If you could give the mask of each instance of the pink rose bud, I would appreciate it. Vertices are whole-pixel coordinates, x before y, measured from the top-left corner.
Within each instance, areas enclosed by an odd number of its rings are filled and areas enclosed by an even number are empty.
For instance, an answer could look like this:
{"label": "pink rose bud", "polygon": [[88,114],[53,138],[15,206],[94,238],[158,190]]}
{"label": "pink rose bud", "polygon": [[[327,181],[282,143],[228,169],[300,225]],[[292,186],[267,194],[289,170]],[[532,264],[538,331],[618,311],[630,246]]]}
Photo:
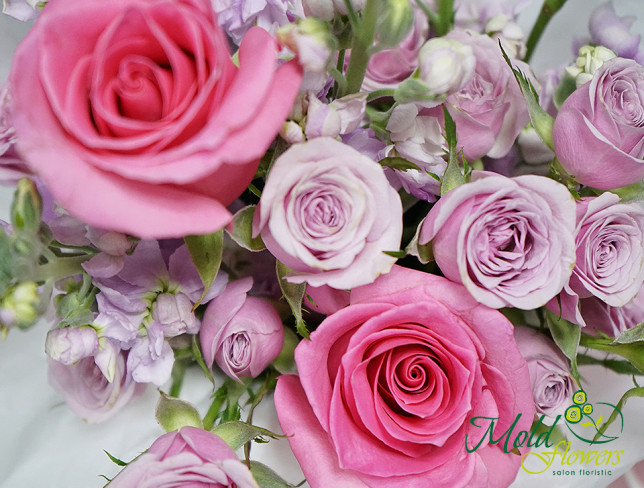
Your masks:
{"label": "pink rose bud", "polygon": [[201,345],[205,362],[211,367],[214,361],[228,376],[238,381],[243,377],[257,377],[279,354],[283,345],[284,335],[283,327],[280,317],[272,306],[262,299],[246,296],[253,283],[252,278],[245,278],[228,284],[224,292],[210,302],[204,315],[200,335]]}
{"label": "pink rose bud", "polygon": [[193,304],[189,297],[182,293],[173,294],[169,293],[162,293],[156,299],[152,308],[152,318],[162,326],[165,337],[174,337],[184,333],[195,334],[199,331],[199,323],[193,311]]}
{"label": "pink rose bud", "polygon": [[171,486],[175,487],[184,486],[188,487],[207,486],[226,488],[259,488],[248,468],[239,460],[233,450],[218,436],[210,432],[194,427],[187,426],[163,435],[156,440],[147,451],[126,466],[109,484],[109,488],[130,488]]}
{"label": "pink rose bud", "polygon": [[535,406],[537,415],[545,414],[546,416],[554,418],[558,415],[563,415],[567,407],[571,404],[573,395],[576,390],[576,384],[570,372],[568,362],[554,342],[544,335],[527,327],[514,327],[514,333],[515,339],[520,352],[527,361]]}
{"label": "pink rose bud", "polygon": [[58,361],[66,365],[71,365],[86,357],[92,356],[97,352],[99,345],[97,333],[92,327],[86,326],[80,327],[67,327],[50,330],[47,334],[45,345],[45,353],[54,360]]}
{"label": "pink rose bud", "polygon": [[644,67],[632,60],[615,58],[605,62],[590,81],[573,92],[562,105],[554,121],[553,138],[555,152],[562,166],[582,184],[601,189],[612,189],[640,182],[644,177]]}
{"label": "pink rose bud", "polygon": [[449,94],[459,90],[473,77],[476,61],[471,47],[456,40],[444,38],[432,38],[424,44],[419,53],[419,76],[431,95],[438,96]]}

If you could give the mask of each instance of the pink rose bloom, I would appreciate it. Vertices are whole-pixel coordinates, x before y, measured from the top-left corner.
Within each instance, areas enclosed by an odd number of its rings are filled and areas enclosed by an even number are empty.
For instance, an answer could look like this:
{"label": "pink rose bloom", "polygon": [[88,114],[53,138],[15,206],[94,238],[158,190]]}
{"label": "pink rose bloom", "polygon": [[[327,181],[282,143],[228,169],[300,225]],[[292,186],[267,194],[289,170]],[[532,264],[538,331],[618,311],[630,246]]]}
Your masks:
{"label": "pink rose bloom", "polygon": [[85,357],[74,364],[68,365],[50,358],[48,374],[50,384],[63,396],[69,408],[88,423],[97,423],[102,422],[113,416],[134,397],[143,391],[144,385],[137,384],[126,370],[126,353],[118,349],[108,340],[102,350],[91,356]]}
{"label": "pink rose bloom", "polygon": [[546,177],[527,175],[511,179],[490,173],[474,172],[470,183],[459,186],[443,196],[431,210],[422,224],[419,236],[419,244],[423,245],[431,241],[435,260],[447,279],[463,284],[476,300],[494,308],[510,306],[522,309],[532,309],[542,306],[559,293],[570,277],[575,260],[575,202],[566,187]]}
{"label": "pink rose bloom", "polygon": [[382,252],[399,250],[402,231],[402,207],[399,196],[387,181],[382,166],[347,145],[330,138],[320,137],[305,143],[292,146],[275,161],[270,172],[254,217],[253,235],[260,234],[267,248],[277,259],[295,271],[288,276],[289,282],[300,283],[305,281],[314,286],[328,285],[338,289],[347,289],[374,281],[378,275],[388,272],[396,259]]}
{"label": "pink rose bloom", "polygon": [[494,439],[498,438],[517,420],[509,445],[520,430],[529,430],[534,412],[527,365],[515,345],[512,324],[499,313],[476,302],[458,285],[436,276],[397,266],[372,284],[351,291],[351,304],[328,317],[311,335],[311,339],[300,342],[294,354],[300,376],[281,376],[274,396],[280,424],[312,488],[334,486],[346,488],[506,487],[512,482],[520,466],[520,456],[503,453],[503,442],[494,445],[488,444],[489,436],[476,450],[472,449],[483,436],[489,424],[482,428],[471,423],[474,417],[495,417]]}
{"label": "pink rose bloom", "polygon": [[644,285],[635,298],[623,306],[619,307],[613,307],[607,304],[596,297],[592,297],[579,300],[579,309],[582,320],[581,324],[575,320],[575,315],[566,315],[565,311],[562,311],[562,315],[565,319],[583,326],[584,324],[588,327],[613,337],[615,337],[643,322],[644,322]]}
{"label": "pink rose bloom", "polygon": [[[447,97],[447,108],[455,122],[458,138],[458,145],[463,147],[464,155],[470,162],[486,155],[493,158],[499,158],[507,154],[520,132],[530,121],[526,103],[511,70],[503,58],[497,43],[487,36],[456,30],[449,33],[446,38],[456,40],[471,47],[477,61],[473,77],[463,88]],[[519,61],[512,61],[525,73],[529,73],[530,69],[526,64]]]}
{"label": "pink rose bloom", "polygon": [[161,487],[186,488],[259,488],[247,467],[239,460],[232,449],[217,435],[198,428],[186,426],[178,430],[163,435],[156,440],[147,451],[130,463],[107,485],[111,488],[157,488]]}
{"label": "pink rose bloom", "polygon": [[563,167],[582,184],[601,189],[612,189],[640,182],[644,177],[644,67],[632,60],[615,58],[604,63],[589,82],[578,88],[565,100],[554,122],[553,137],[555,152]]}
{"label": "pink rose bloom", "polygon": [[57,0],[48,4],[17,50],[10,75],[13,91],[13,117],[20,154],[51,190],[55,199],[74,216],[96,227],[133,234],[143,238],[174,237],[212,232],[222,227],[232,218],[225,206],[232,202],[250,183],[260,159],[279,130],[290,109],[302,78],[298,68],[291,62],[275,70],[277,48],[271,37],[260,28],[249,30],[239,50],[240,69],[231,62],[227,41],[207,0],[123,0],[106,3],[101,0]]}
{"label": "pink rose bloom", "polygon": [[572,322],[585,326],[585,321],[579,309],[579,300],[594,296],[612,307],[621,307],[633,299],[644,283],[644,212],[639,206],[632,204],[620,204],[618,196],[608,192],[593,198],[585,198],[577,202],[576,261],[570,281],[565,286],[558,300],[553,299],[547,306],[557,314],[560,306],[565,317],[573,317]]}
{"label": "pink rose bloom", "polygon": [[240,377],[256,377],[278,356],[283,346],[284,334],[282,322],[276,310],[266,301],[260,298],[246,296],[253,284],[253,279],[249,277],[228,284],[223,292],[209,303],[202,321],[200,339],[205,363],[210,367],[215,362],[227,376],[241,382]]}
{"label": "pink rose bloom", "polygon": [[527,362],[530,375],[530,381],[537,415],[545,415],[554,419],[558,415],[564,415],[565,411],[572,403],[572,397],[577,388],[569,368],[568,361],[553,341],[543,334],[527,327],[518,327],[514,328],[514,335],[520,352]]}

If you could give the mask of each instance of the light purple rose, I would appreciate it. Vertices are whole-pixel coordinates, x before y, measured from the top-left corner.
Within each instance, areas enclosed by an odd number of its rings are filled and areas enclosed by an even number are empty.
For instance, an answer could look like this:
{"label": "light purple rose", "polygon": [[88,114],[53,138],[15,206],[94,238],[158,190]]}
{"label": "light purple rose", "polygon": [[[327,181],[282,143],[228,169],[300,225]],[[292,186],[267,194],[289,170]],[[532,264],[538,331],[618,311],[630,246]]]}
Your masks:
{"label": "light purple rose", "polygon": [[[598,197],[585,198],[577,202],[576,257],[576,264],[569,282],[560,296],[561,307],[567,316],[575,315],[575,323],[586,325],[578,309],[578,299],[594,296],[613,307],[621,307],[633,299],[644,282],[644,210],[633,204],[620,204],[618,195],[606,192]],[[549,304],[549,308],[554,311],[558,311],[559,303],[554,301]]]}
{"label": "light purple rose", "polygon": [[612,189],[640,182],[644,177],[644,91],[644,67],[632,60],[616,58],[605,62],[590,81],[577,89],[565,100],[554,122],[553,137],[555,152],[563,167],[582,184],[601,189]]}
{"label": "light purple rose", "polygon": [[591,15],[589,21],[589,28],[593,42],[598,45],[604,46],[616,52],[618,56],[625,58],[637,59],[641,37],[639,34],[635,35],[630,33],[630,28],[637,17],[626,16],[622,17],[617,16],[612,1],[609,1],[596,8]]}
{"label": "light purple rose", "polygon": [[572,402],[572,397],[577,388],[569,368],[568,362],[554,342],[543,334],[527,327],[514,327],[514,336],[521,355],[526,359],[530,375],[530,381],[537,415],[545,415],[554,419],[558,415],[564,415],[566,409]]}
{"label": "light purple rose", "polygon": [[[644,285],[636,297],[625,305],[621,307],[612,307],[595,297],[586,298],[579,301],[579,309],[583,322],[586,326],[610,336],[615,337],[629,329],[634,327],[644,321]],[[571,322],[575,322],[575,316],[567,316],[562,310],[562,316]]]}
{"label": "light purple rose", "polygon": [[249,277],[228,284],[225,290],[209,304],[204,315],[200,335],[201,344],[204,360],[210,368],[215,362],[227,376],[239,381],[241,377],[256,377],[278,356],[283,346],[284,334],[282,322],[275,309],[264,299],[246,296],[254,281]]}
{"label": "light purple rose", "polygon": [[156,440],[147,451],[130,463],[108,484],[109,488],[156,488],[160,487],[187,488],[207,487],[218,488],[259,488],[247,467],[239,460],[232,449],[217,435],[198,428],[186,426],[178,430],[163,435]]}
{"label": "light purple rose", "polygon": [[388,88],[394,89],[414,72],[418,65],[418,55],[419,51],[427,39],[429,32],[429,28],[427,16],[422,10],[414,5],[414,22],[411,32],[395,48],[385,49],[374,54],[369,61],[362,87],[366,91]]}
{"label": "light purple rose", "polygon": [[424,245],[431,241],[435,260],[446,277],[452,281],[462,283],[476,300],[492,308],[511,306],[522,309],[532,309],[542,306],[559,293],[570,277],[575,260],[574,230],[575,226],[575,202],[566,187],[546,177],[527,175],[510,179],[499,175],[474,171],[471,182],[457,187],[443,196],[431,210],[421,226],[418,243]]}
{"label": "light purple rose", "polygon": [[45,351],[48,356],[57,361],[69,366],[84,358],[95,355],[99,348],[99,341],[96,331],[92,327],[86,326],[80,327],[68,327],[52,329],[47,334],[45,344]]}
{"label": "light purple rose", "polygon": [[[530,120],[525,100],[510,68],[506,63],[497,43],[487,36],[474,33],[454,30],[445,37],[471,46],[477,61],[473,77],[462,89],[448,96],[446,105],[455,123],[458,137],[458,145],[463,147],[464,156],[470,161],[486,156],[498,159],[508,153],[518,135]],[[523,62],[513,61],[524,73],[529,74],[531,69]]]}
{"label": "light purple rose", "polygon": [[[106,420],[114,415],[134,397],[143,391],[144,386],[137,384],[126,370],[126,352],[117,350],[111,342],[105,341],[102,353],[84,358],[72,365],[66,365],[59,361],[49,360],[48,378],[51,384],[64,398],[69,407],[84,420],[89,423],[98,423]],[[110,357],[113,361],[106,360],[106,356]]]}
{"label": "light purple rose", "polygon": [[287,276],[288,281],[296,283],[307,282],[313,286],[329,285],[334,288],[346,289],[372,282],[379,275],[388,272],[396,259],[383,252],[399,250],[402,231],[402,207],[399,196],[387,181],[382,166],[348,146],[333,139],[321,137],[290,148],[276,160],[270,172],[259,203],[254,215],[253,235],[260,234],[267,248],[276,258],[294,271]]}

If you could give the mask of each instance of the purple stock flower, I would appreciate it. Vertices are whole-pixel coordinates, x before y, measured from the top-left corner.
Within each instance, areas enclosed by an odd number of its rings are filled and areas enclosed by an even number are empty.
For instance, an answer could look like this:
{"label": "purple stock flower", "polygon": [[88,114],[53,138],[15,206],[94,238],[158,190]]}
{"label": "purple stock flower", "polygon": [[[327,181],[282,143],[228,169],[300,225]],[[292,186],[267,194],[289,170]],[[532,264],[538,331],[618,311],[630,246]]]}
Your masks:
{"label": "purple stock flower", "polygon": [[54,360],[58,361],[66,365],[71,365],[84,358],[95,355],[99,348],[99,340],[95,329],[89,326],[83,326],[81,327],[72,327],[56,328],[49,331],[46,338],[45,347],[45,353]]}
{"label": "purple stock flower", "polygon": [[217,14],[218,21],[235,43],[239,44],[245,33],[252,27],[258,25],[274,35],[276,28],[291,22],[295,17],[302,17],[300,1],[274,0],[212,0],[213,7]]}
{"label": "purple stock flower", "polygon": [[[619,57],[634,59],[640,62],[644,61],[644,52],[640,52],[639,46],[641,39],[641,35],[631,34],[629,30],[636,18],[629,16],[620,17],[616,15],[612,0],[601,5],[593,11],[589,20],[589,28],[593,42],[596,44],[604,46],[616,52]],[[638,59],[639,54],[643,59]]]}
{"label": "purple stock flower", "polygon": [[[199,323],[192,310],[193,305],[203,294],[203,284],[192,262],[186,246],[182,245],[175,249],[165,261],[158,241],[141,241],[130,256],[125,255],[123,269],[116,275],[106,278],[95,278],[95,283],[101,291],[97,298],[100,313],[96,320],[101,326],[100,334],[117,340],[123,349],[131,349],[128,359],[128,368],[136,382],[150,382],[160,385],[169,379],[174,359],[173,353],[166,339],[186,333],[195,335],[199,329]],[[220,273],[201,303],[206,303],[222,291],[227,281],[226,273]]]}

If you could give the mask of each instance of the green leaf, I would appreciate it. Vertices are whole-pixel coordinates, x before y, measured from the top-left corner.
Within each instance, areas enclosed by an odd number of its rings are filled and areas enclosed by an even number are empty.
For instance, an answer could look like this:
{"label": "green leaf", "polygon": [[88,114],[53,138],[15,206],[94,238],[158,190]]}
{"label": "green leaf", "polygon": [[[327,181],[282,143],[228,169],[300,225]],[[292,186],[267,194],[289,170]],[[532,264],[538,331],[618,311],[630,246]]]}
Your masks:
{"label": "green leaf", "polygon": [[401,157],[386,157],[378,162],[383,166],[398,170],[403,171],[411,169],[420,170],[418,165],[408,160]]}
{"label": "green leaf", "polygon": [[285,436],[276,434],[266,429],[243,422],[239,421],[228,421],[220,424],[211,429],[211,432],[219,436],[234,450],[238,449],[248,442],[258,439],[261,442],[264,436],[276,439]]}
{"label": "green leaf", "polygon": [[628,343],[613,343],[613,339],[593,336],[588,334],[581,334],[580,345],[611,353],[616,354],[626,359],[636,368],[644,374],[644,341],[639,341]]}
{"label": "green leaf", "polygon": [[408,253],[404,250],[400,250],[396,251],[383,251],[383,253],[389,256],[399,259],[404,258],[407,254]]}
{"label": "green leaf", "polygon": [[204,291],[202,295],[194,306],[194,309],[199,305],[214,281],[220,267],[223,249],[223,229],[211,234],[186,236],[184,240],[188,248],[190,255],[202,281],[204,286]]}
{"label": "green leaf", "polygon": [[157,421],[166,432],[171,432],[179,429],[185,426],[189,426],[203,428],[203,424],[200,415],[194,406],[188,402],[177,398],[171,397],[160,391],[160,396],[156,408],[155,417]]}
{"label": "green leaf", "polygon": [[580,381],[577,365],[577,349],[579,345],[581,336],[580,327],[571,323],[546,309],[546,322],[549,329],[555,342],[564,354],[571,362],[571,373],[579,385]]}
{"label": "green leaf", "polygon": [[[109,451],[104,450],[105,453],[113,463],[119,466],[123,467],[128,465],[129,463],[115,457],[108,452]],[[108,481],[110,481],[109,478]]]}
{"label": "green leaf", "polygon": [[614,193],[621,197],[621,203],[638,202],[644,202],[644,182],[640,182],[632,185],[610,190],[611,193]]}
{"label": "green leaf", "polygon": [[288,282],[284,277],[293,271],[291,269],[279,261],[276,261],[276,270],[279,284],[283,295],[289,305],[296,320],[296,328],[298,333],[303,337],[308,339],[310,334],[302,317],[302,302],[306,289],[306,283],[297,284]]}
{"label": "green leaf", "polygon": [[613,344],[626,344],[640,341],[644,341],[644,321],[634,327],[627,330],[618,336],[614,339]]}
{"label": "green leaf", "polygon": [[466,183],[465,178],[462,172],[458,161],[457,150],[456,151],[457,143],[456,127],[454,121],[445,106],[443,106],[443,111],[445,123],[445,127],[446,139],[448,143],[449,157],[448,164],[443,175],[440,188],[441,197],[453,189]]}
{"label": "green leaf", "polygon": [[250,469],[260,488],[294,488],[294,486],[284,480],[271,469],[267,466],[256,461],[250,461]]}
{"label": "green leaf", "polygon": [[193,357],[211,383],[215,384],[215,381],[209,366],[205,364],[205,361],[202,353],[197,335],[193,335],[191,344]]}
{"label": "green leaf", "polygon": [[249,205],[236,212],[230,225],[230,229],[228,232],[232,239],[240,246],[250,251],[260,251],[266,249],[260,235],[253,239],[252,234],[252,226],[254,214],[256,207],[255,205]]}
{"label": "green leaf", "polygon": [[578,354],[577,359],[578,366],[585,365],[600,365],[607,369],[609,369],[619,374],[634,375],[642,375],[643,373],[633,366],[630,361],[613,359],[599,359],[588,355]]}
{"label": "green leaf", "polygon": [[561,81],[555,90],[553,97],[553,101],[556,107],[560,108],[566,98],[576,90],[576,80],[566,73]]}
{"label": "green leaf", "polygon": [[531,81],[525,75],[522,71],[514,67],[499,41],[499,46],[506,62],[511,69],[525,99],[532,124],[541,139],[550,149],[554,151],[554,147],[552,135],[554,120],[539,104],[539,100],[537,92]]}

